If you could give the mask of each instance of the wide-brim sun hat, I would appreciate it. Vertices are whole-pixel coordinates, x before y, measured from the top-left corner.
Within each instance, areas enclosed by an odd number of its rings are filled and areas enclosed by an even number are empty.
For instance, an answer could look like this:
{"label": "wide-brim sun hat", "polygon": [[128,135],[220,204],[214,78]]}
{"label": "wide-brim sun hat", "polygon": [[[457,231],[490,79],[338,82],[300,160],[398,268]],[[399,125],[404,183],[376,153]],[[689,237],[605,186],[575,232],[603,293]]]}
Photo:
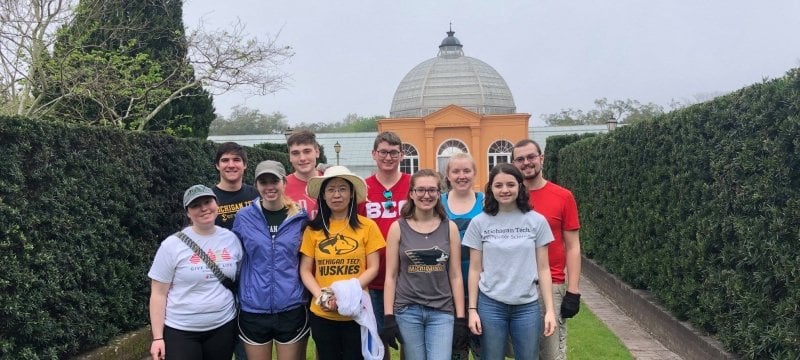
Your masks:
{"label": "wide-brim sun hat", "polygon": [[325,170],[324,174],[321,176],[315,176],[310,178],[307,183],[307,192],[310,197],[316,199],[320,193],[322,184],[325,180],[337,177],[349,181],[353,186],[356,196],[357,204],[366,200],[366,184],[364,179],[353,173],[344,166],[336,166],[332,166]]}

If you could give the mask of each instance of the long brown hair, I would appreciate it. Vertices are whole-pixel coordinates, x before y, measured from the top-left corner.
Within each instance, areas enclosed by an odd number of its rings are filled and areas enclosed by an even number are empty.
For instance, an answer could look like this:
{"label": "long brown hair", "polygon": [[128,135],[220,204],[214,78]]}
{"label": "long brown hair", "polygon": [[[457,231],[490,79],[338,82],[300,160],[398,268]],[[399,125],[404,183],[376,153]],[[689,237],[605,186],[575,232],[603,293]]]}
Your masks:
{"label": "long brown hair", "polygon": [[416,180],[423,177],[433,177],[436,181],[439,194],[434,210],[435,214],[443,221],[447,221],[448,219],[446,212],[441,201],[441,186],[440,188],[441,179],[437,173],[430,169],[421,169],[412,175],[410,181],[410,187],[407,196],[407,200],[401,210],[401,216],[406,219],[414,219],[416,206],[412,197],[413,190],[416,184]]}

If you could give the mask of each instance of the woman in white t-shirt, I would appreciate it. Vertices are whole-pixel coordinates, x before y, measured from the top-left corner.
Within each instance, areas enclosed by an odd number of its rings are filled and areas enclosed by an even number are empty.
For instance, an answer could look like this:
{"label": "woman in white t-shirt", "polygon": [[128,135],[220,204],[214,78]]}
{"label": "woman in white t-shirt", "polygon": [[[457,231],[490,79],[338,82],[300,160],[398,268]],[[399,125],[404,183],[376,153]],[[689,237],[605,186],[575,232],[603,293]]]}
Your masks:
{"label": "woman in white t-shirt", "polygon": [[[150,318],[153,338],[150,351],[153,359],[164,359],[169,352],[169,359],[211,359],[230,360],[233,353],[236,330],[235,318],[236,314],[233,293],[225,287],[206,265],[202,259],[175,234],[168,237],[161,243],[148,275],[151,279]],[[184,192],[183,205],[192,224],[182,230],[217,266],[227,278],[235,279],[238,265],[242,257],[241,243],[231,231],[215,225],[217,214],[216,197],[211,189],[202,185],[194,185]]]}
{"label": "woman in white t-shirt", "polygon": [[[530,209],[527,191],[524,186],[522,174],[517,168],[509,164],[499,164],[492,169],[485,191],[486,197],[483,212],[472,219],[464,236],[462,244],[470,248],[470,260],[468,282],[468,324],[473,333],[481,336],[481,359],[504,359],[506,339],[510,334],[516,359],[523,360],[538,359],[539,337],[542,332],[546,337],[552,334],[556,326],[552,298],[552,289],[547,246],[554,238],[545,217]],[[539,290],[543,295],[544,304],[538,304]]]}

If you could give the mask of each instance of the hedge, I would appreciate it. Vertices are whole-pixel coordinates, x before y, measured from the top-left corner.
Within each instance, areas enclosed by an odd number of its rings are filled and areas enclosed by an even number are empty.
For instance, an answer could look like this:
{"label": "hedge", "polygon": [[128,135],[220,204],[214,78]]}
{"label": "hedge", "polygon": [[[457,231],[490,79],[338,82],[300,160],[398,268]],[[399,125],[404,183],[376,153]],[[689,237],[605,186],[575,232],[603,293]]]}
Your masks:
{"label": "hedge", "polygon": [[562,184],[573,190],[580,207],[582,247],[585,253],[633,286],[649,290],[679,317],[715,335],[729,350],[749,359],[781,358],[800,358],[800,215],[800,69],[793,69],[780,79],[762,82],[708,102],[670,113],[652,121],[620,128],[609,135],[602,135],[576,142],[559,152],[558,178]]}
{"label": "hedge", "polygon": [[577,141],[598,135],[597,133],[587,133],[583,134],[572,134],[552,136],[548,137],[545,152],[546,157],[545,158],[546,165],[543,169],[543,174],[544,178],[555,183],[560,183],[558,178],[559,158],[559,153],[561,149]]}
{"label": "hedge", "polygon": [[[39,121],[29,119],[0,117],[0,236],[0,319],[0,358],[56,359],[71,356],[106,343],[113,336],[138,328],[148,323],[149,280],[146,275],[156,249],[162,239],[179,228],[185,216],[180,204],[183,191],[194,183],[214,184],[218,180],[214,164],[215,144],[205,141],[180,139],[162,135]],[[287,155],[264,150],[250,149],[248,163],[254,164],[263,159],[274,159],[287,163]],[[251,178],[255,166],[249,166],[247,179]]]}

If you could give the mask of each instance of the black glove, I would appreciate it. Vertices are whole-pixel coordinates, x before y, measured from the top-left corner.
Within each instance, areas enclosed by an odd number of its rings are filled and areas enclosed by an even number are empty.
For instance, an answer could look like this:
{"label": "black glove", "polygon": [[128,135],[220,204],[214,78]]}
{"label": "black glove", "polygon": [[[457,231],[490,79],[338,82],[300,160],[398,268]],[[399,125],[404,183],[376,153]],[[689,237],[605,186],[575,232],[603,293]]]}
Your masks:
{"label": "black glove", "polygon": [[469,330],[467,326],[466,318],[456,318],[454,322],[453,335],[453,343],[452,348],[455,350],[461,350],[467,348],[468,342]]}
{"label": "black glove", "polygon": [[383,342],[392,348],[398,349],[398,342],[400,343],[404,342],[400,333],[399,328],[396,322],[394,315],[384,315],[384,322],[382,330],[380,332],[380,336]]}
{"label": "black glove", "polygon": [[571,318],[576,315],[579,311],[580,301],[580,294],[570,293],[572,292],[567,291],[563,298],[561,306],[561,318]]}

